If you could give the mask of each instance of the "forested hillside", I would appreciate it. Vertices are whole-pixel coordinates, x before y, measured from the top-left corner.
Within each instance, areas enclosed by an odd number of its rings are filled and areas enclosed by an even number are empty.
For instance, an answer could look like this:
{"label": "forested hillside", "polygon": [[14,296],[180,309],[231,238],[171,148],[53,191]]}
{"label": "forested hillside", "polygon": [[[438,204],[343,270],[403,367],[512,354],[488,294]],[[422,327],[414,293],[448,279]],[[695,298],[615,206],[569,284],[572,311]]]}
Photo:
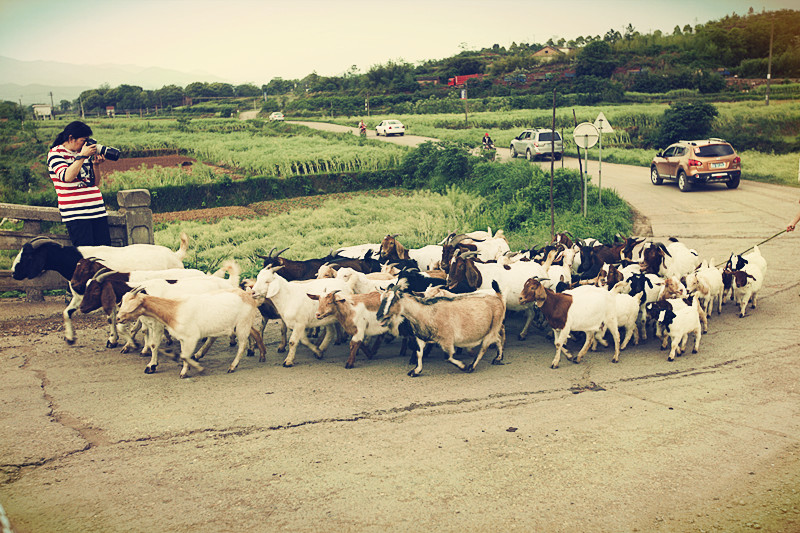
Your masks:
{"label": "forested hillside", "polygon": [[[553,101],[543,96],[556,93],[576,96],[563,104],[592,104],[600,102],[636,102],[672,91],[691,91],[699,95],[719,95],[725,99],[736,99],[766,79],[769,67],[775,85],[800,78],[800,10],[785,10],[757,13],[752,11],[744,15],[733,14],[704,24],[676,26],[671,33],[642,33],[629,24],[623,32],[611,29],[604,34],[581,36],[574,39],[552,39],[544,43],[513,43],[507,47],[494,44],[477,51],[465,49],[455,56],[412,64],[400,60],[377,64],[362,72],[355,66],[338,76],[319,76],[315,71],[300,79],[273,78],[262,85],[193,82],[184,87],[169,85],[150,91],[134,85],[104,86],[83,92],[74,102],[63,100],[57,106],[61,112],[105,113],[106,106],[115,106],[117,112],[191,107],[192,112],[230,115],[241,103],[234,98],[261,99],[265,111],[280,110],[298,115],[363,113],[367,104],[372,111],[428,113],[452,112],[465,85],[470,99],[506,97],[501,106],[507,109],[545,107]],[[459,88],[447,85],[451,77],[475,75]],[[770,41],[772,40],[772,58],[770,66]]]}

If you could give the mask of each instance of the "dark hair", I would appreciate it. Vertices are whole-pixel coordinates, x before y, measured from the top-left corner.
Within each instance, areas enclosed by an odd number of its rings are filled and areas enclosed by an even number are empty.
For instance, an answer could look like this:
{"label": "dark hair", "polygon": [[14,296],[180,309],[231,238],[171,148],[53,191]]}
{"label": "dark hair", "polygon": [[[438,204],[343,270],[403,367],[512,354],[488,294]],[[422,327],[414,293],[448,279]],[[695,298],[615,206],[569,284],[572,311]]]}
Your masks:
{"label": "dark hair", "polygon": [[82,137],[89,137],[92,135],[92,131],[90,127],[81,121],[73,121],[67,125],[61,133],[59,133],[52,145],[51,148],[58,146],[69,140],[70,135],[71,136],[76,139]]}

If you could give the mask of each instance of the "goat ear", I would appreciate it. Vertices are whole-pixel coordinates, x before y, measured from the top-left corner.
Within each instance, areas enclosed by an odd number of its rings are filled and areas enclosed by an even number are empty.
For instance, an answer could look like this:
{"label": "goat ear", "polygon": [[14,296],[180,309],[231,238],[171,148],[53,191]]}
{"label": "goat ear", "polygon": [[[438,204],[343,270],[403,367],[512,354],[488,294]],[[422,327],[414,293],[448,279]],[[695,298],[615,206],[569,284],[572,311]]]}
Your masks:
{"label": "goat ear", "polygon": [[395,242],[395,249],[398,257],[403,260],[408,260],[409,258],[407,250],[406,250],[402,244],[396,241]]}
{"label": "goat ear", "polygon": [[307,293],[307,296],[311,299],[317,301],[321,300],[319,295]]}
{"label": "goat ear", "polygon": [[266,296],[268,298],[272,298],[278,293],[279,289],[278,283],[269,283]]}
{"label": "goat ear", "polygon": [[116,304],[116,296],[112,287],[110,283],[105,283],[102,290],[101,295],[101,302],[103,310],[109,316],[113,311]]}
{"label": "goat ear", "polygon": [[469,285],[476,288],[480,287],[482,280],[480,273],[473,263],[468,263],[465,274],[466,274],[466,278]]}

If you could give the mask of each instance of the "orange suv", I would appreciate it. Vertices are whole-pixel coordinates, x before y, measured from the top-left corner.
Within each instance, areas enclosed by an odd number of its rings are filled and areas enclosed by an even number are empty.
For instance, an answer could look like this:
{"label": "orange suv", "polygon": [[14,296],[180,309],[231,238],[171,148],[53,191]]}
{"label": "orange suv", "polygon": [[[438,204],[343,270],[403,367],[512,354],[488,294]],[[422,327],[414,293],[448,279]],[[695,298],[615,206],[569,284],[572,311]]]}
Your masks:
{"label": "orange suv", "polygon": [[679,189],[683,192],[691,191],[693,184],[718,183],[725,183],[729,189],[736,189],[740,183],[741,167],[741,160],[731,145],[722,139],[711,138],[706,140],[680,141],[671,145],[666,149],[655,156],[651,163],[651,182],[655,185],[660,185],[665,180],[673,180],[677,181]]}

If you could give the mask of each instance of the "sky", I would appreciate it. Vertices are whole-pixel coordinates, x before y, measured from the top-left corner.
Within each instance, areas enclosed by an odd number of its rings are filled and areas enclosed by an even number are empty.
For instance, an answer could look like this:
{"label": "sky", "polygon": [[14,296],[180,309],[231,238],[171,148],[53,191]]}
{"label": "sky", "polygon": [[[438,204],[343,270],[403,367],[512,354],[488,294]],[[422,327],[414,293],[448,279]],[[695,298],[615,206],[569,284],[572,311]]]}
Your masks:
{"label": "sky", "polygon": [[83,0],[70,2],[47,0],[0,0],[0,55],[23,61],[45,60],[84,65],[116,64],[167,68],[184,72],[212,74],[234,84],[251,83],[259,86],[278,76],[287,79],[302,78],[314,71],[321,76],[341,76],[353,66],[362,74],[374,65],[401,60],[410,63],[453,56],[463,50],[479,49],[497,44],[507,47],[513,42],[540,43],[553,39],[605,34],[610,28],[622,32],[631,23],[641,34],[658,30],[671,33],[675,26],[694,25],[721,18],[731,13],[746,14],[751,6],[755,11],[799,8],[797,0],[565,0],[561,1],[525,0],[299,0]]}

